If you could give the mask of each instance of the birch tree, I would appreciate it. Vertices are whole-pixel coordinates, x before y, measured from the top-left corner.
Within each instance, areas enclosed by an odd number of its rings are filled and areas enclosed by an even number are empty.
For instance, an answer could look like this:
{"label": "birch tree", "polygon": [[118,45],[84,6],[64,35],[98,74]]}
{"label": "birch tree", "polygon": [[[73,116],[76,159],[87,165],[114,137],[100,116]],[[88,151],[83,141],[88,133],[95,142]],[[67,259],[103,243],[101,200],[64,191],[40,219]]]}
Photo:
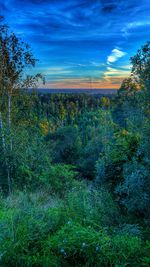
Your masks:
{"label": "birch tree", "polygon": [[[12,134],[12,103],[13,103],[12,99],[22,91],[26,89],[35,87],[38,81],[43,75],[39,74],[34,75],[36,76],[28,75],[25,76],[25,71],[32,67],[34,67],[37,60],[33,56],[30,46],[17,37],[15,34],[10,32],[8,26],[4,24],[1,16],[0,18],[0,95],[1,99],[0,104],[0,128],[3,151],[5,155],[7,172],[7,177],[9,192],[11,192],[12,188],[11,165],[9,159],[7,155],[13,153]],[[4,131],[4,125],[7,130]],[[8,140],[7,145],[6,144],[6,139]]]}

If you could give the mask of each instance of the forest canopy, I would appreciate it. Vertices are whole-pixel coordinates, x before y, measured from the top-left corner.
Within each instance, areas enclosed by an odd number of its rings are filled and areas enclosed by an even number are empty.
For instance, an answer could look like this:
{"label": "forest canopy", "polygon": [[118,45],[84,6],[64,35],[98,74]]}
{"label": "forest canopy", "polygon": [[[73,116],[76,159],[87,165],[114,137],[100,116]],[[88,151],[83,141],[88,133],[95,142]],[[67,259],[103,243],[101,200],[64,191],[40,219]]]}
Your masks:
{"label": "forest canopy", "polygon": [[132,69],[130,77],[124,80],[116,95],[110,96],[79,94],[46,94],[35,90],[29,91],[28,88],[35,88],[39,79],[44,79],[40,73],[34,76],[24,74],[29,67],[34,67],[36,63],[30,47],[19,39],[14,33],[10,33],[9,29],[1,20],[0,33],[0,185],[1,189],[0,208],[0,265],[5,267],[36,266],[42,267],[97,266],[149,266],[150,262],[150,181],[149,177],[150,171],[150,108],[150,42],[148,42],[138,50],[136,55],[131,58]]}

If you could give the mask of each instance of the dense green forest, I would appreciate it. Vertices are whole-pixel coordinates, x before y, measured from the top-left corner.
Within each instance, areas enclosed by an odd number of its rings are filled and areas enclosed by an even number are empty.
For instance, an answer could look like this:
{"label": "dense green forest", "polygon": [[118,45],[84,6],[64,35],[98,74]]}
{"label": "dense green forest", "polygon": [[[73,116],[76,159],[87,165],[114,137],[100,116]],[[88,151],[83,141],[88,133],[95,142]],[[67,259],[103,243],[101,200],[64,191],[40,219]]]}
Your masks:
{"label": "dense green forest", "polygon": [[136,55],[131,58],[132,69],[131,76],[123,81],[117,95],[107,96],[80,94],[38,94],[36,90],[28,91],[27,88],[35,88],[40,78],[45,81],[40,74],[33,76],[25,75],[30,67],[34,67],[36,62],[29,46],[17,38],[15,34],[9,32],[9,28],[1,23],[0,30],[0,186],[1,190],[0,199],[0,267],[67,267],[72,266],[101,267],[150,266],[150,163],[150,108],[150,41],[138,50]]}

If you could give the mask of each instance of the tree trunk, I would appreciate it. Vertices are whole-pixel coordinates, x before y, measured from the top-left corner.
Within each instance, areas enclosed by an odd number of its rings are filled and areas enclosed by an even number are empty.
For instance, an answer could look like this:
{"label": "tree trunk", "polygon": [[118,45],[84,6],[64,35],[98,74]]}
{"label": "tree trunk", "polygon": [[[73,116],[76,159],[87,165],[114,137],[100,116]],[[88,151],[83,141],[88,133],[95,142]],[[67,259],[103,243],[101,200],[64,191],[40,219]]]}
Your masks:
{"label": "tree trunk", "polygon": [[[12,92],[8,93],[8,128],[9,136],[10,148],[9,148],[11,153],[12,149],[12,144],[11,129],[11,93]],[[11,172],[11,168],[9,160],[8,159],[7,166],[7,179],[8,181],[9,193],[13,192],[12,191],[12,181]]]}
{"label": "tree trunk", "polygon": [[12,190],[12,183],[10,175],[10,167],[8,164],[7,169],[7,174],[8,188],[9,194],[11,194]]}
{"label": "tree trunk", "polygon": [[11,189],[11,184],[10,171],[10,167],[8,163],[8,161],[6,157],[6,146],[4,134],[3,129],[3,124],[2,115],[0,111],[0,128],[2,140],[2,144],[3,150],[5,157],[5,162],[7,170],[7,178],[8,188],[9,194],[10,194],[12,190]]}
{"label": "tree trunk", "polygon": [[2,115],[0,111],[0,126],[2,141],[2,146],[4,151],[6,147],[5,143],[5,139],[3,131],[3,124]]}
{"label": "tree trunk", "polygon": [[12,145],[11,130],[11,93],[8,93],[8,128],[10,140],[10,149],[12,152]]}
{"label": "tree trunk", "polygon": [[8,126],[10,132],[11,124],[11,95],[12,94],[8,93]]}

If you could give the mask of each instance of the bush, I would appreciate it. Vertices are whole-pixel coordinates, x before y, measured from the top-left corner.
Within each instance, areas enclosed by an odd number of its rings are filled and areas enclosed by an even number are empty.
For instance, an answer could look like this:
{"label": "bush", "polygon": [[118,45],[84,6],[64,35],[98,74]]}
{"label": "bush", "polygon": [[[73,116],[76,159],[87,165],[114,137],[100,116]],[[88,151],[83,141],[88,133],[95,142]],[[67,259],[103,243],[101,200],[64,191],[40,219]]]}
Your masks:
{"label": "bush", "polygon": [[117,236],[111,238],[105,233],[101,230],[96,232],[92,227],[86,227],[76,223],[68,222],[64,227],[53,236],[48,238],[47,245],[47,252],[54,255],[59,258],[62,266],[99,266],[140,266],[141,242],[139,238],[127,235]]}
{"label": "bush", "polygon": [[78,185],[78,183],[76,179],[78,173],[75,171],[73,166],[69,165],[61,164],[55,164],[50,166],[48,172],[43,173],[40,177],[40,179],[46,186],[50,186],[51,191],[56,194],[57,194],[61,197],[65,195],[63,194],[72,188]]}
{"label": "bush", "polygon": [[99,255],[101,248],[101,246],[104,250],[107,245],[109,241],[109,237],[101,232],[97,232],[90,227],[86,227],[82,226],[79,224],[71,222],[69,222],[54,236],[49,238],[47,242],[48,247],[48,251],[60,259],[62,265],[60,266],[92,266],[94,263],[94,266],[100,266],[100,263],[102,263],[104,259],[103,256],[100,260]]}
{"label": "bush", "polygon": [[127,210],[129,212],[136,215],[141,216],[145,215],[149,213],[149,208],[148,210],[150,197],[149,196],[149,181],[148,176],[149,178],[149,172],[147,168],[142,164],[138,162],[134,159],[129,165],[129,163],[124,165],[124,181],[116,187],[115,192],[119,197],[120,202]]}
{"label": "bush", "polygon": [[121,218],[117,204],[114,201],[111,195],[106,189],[102,188],[100,188],[96,189],[91,187],[91,189],[90,189],[85,186],[86,185],[81,183],[80,188],[78,187],[74,188],[74,190],[65,195],[65,211],[68,217],[68,220],[72,220],[82,224],[94,227],[95,229],[99,229],[102,226],[106,228],[107,227],[113,226],[117,224],[120,224],[121,220]]}
{"label": "bush", "polygon": [[65,220],[62,209],[58,204],[54,207],[50,207],[46,201],[51,201],[45,195],[45,204],[38,201],[42,198],[34,199],[32,195],[24,193],[18,196],[14,196],[6,201],[5,200],[5,205],[1,211],[0,216],[1,220],[0,245],[0,266],[13,266],[17,267],[24,266],[38,266],[37,262],[40,261],[41,254],[40,254],[43,247],[43,242],[49,234],[52,234],[58,230],[60,226],[64,224]]}
{"label": "bush", "polygon": [[[0,236],[0,266],[5,267],[9,266],[14,267],[48,267],[93,266],[97,267],[104,266],[141,266],[141,262],[145,264],[149,261],[148,254],[148,245],[142,248],[142,243],[140,237],[137,237],[137,234],[129,234],[128,231],[117,231],[115,226],[114,231],[109,231],[112,227],[112,215],[119,217],[115,205],[111,204],[112,200],[109,194],[103,188],[102,192],[89,191],[82,183],[81,186],[68,193],[64,201],[50,197],[47,192],[31,193],[20,193],[17,195],[13,195],[4,200],[1,199],[0,224],[1,229]],[[106,205],[106,213],[103,206],[107,201],[110,206],[110,212]]]}

